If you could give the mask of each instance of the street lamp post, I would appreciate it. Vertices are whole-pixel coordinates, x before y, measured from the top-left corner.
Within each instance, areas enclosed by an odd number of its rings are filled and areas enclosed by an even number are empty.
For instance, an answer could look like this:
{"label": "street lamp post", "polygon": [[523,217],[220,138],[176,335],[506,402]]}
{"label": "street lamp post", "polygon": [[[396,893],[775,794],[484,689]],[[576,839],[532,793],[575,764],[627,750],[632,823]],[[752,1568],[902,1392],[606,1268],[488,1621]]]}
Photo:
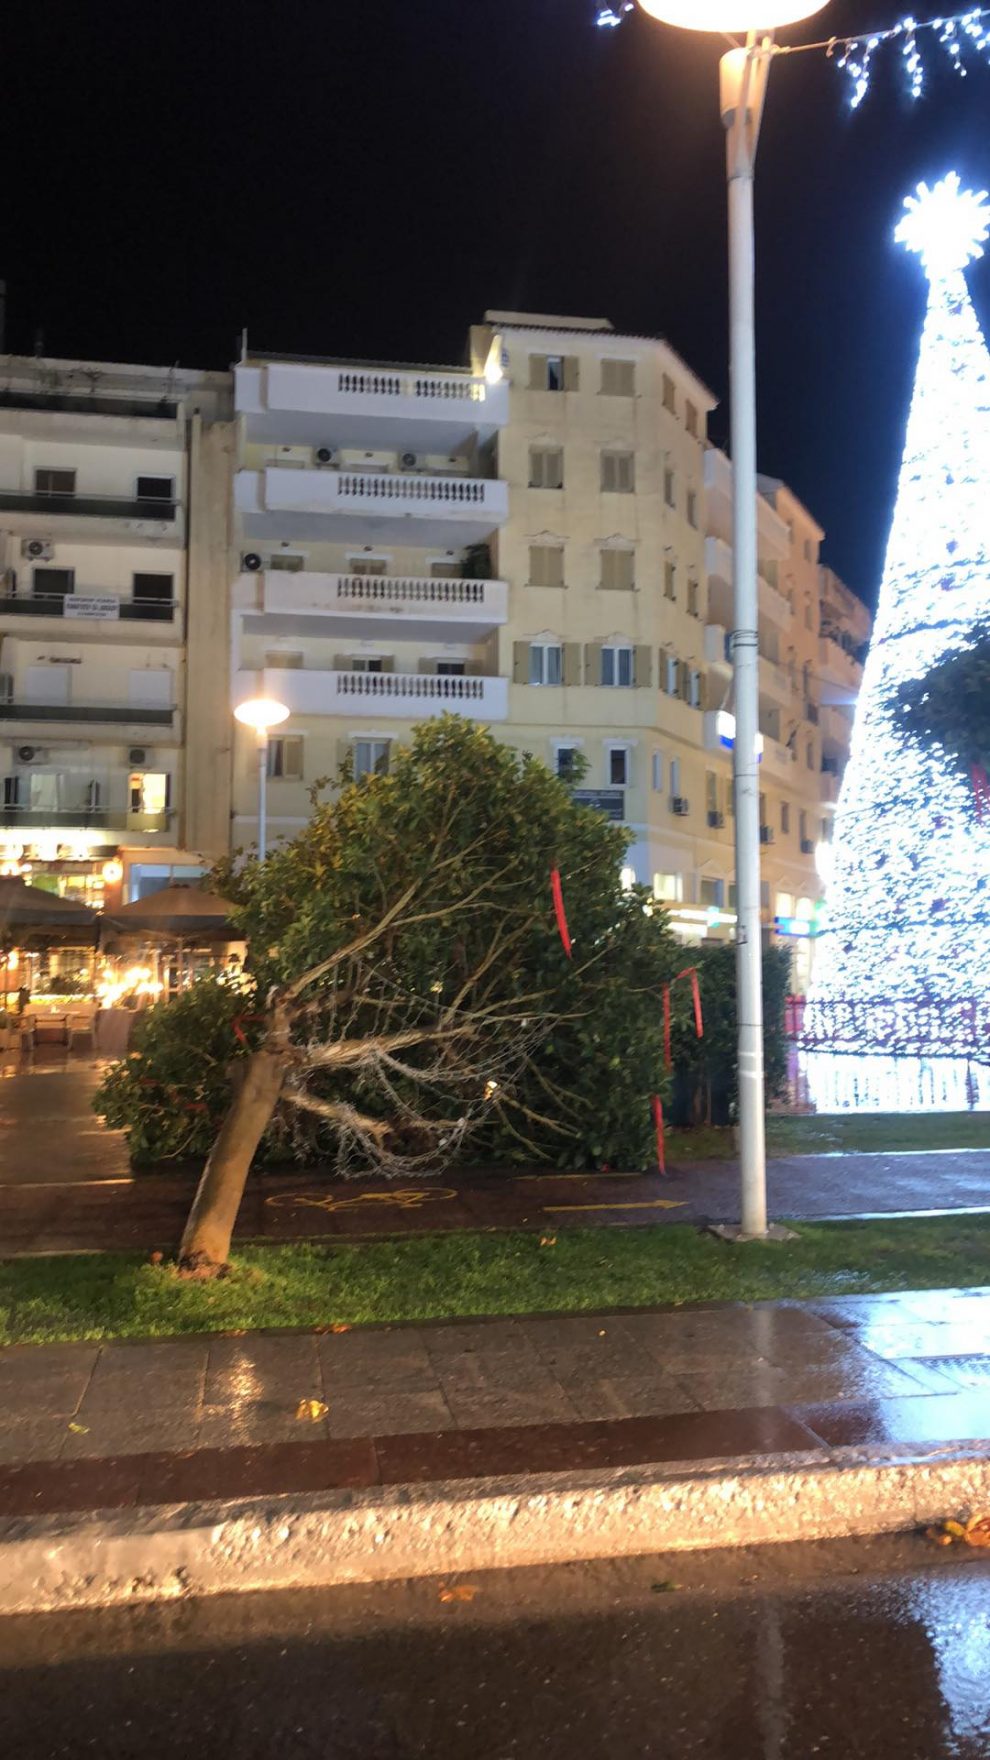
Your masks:
{"label": "street lamp post", "polygon": [[286,720],[290,712],[286,706],[272,699],[258,698],[246,701],[235,708],[234,713],[238,721],[255,730],[257,737],[258,759],[258,859],[264,861],[267,854],[267,778],[270,729]]}
{"label": "street lamp post", "polygon": [[758,750],[759,696],[755,311],[754,172],[775,28],[817,13],[826,0],[638,0],[644,11],[667,24],[722,33],[745,33],[747,46],[730,49],[721,62],[721,112],[727,136],[730,288],[731,444],[733,471],[733,553],[734,625],[731,639],[736,726],[733,753],[735,797],[735,858],[737,906],[737,995],[741,1225],[738,1232],[745,1238],[767,1236]]}

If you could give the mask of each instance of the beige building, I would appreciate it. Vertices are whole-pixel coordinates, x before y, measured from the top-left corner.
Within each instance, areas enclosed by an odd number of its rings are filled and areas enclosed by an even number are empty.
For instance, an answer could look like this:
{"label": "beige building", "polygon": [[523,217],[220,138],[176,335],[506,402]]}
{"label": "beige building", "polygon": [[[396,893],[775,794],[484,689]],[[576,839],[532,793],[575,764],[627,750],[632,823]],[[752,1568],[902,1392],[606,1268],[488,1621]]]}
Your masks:
{"label": "beige building", "polygon": [[[283,701],[291,715],[272,741],[269,768],[269,834],[292,834],[309,814],[308,787],[350,755],[357,775],[384,764],[420,718],[451,709],[492,725],[501,737],[575,780],[576,793],[632,831],[626,872],[665,901],[684,941],[731,936],[734,923],[731,758],[731,465],[705,438],[714,397],[662,340],[617,335],[606,321],[492,312],[471,333],[469,370],[245,356],[235,373],[241,446],[235,492],[240,554],[233,595],[233,701],[263,693]],[[825,728],[819,606],[821,529],[782,483],[763,478],[759,502],[765,926],[794,948],[796,986],[806,982],[836,775]],[[234,845],[256,836],[257,791],[253,735],[238,731],[234,783]],[[857,602],[836,583],[834,627],[846,630]]]}
{"label": "beige building", "polygon": [[219,632],[221,659],[229,646],[230,376],[122,365],[4,356],[0,369],[0,872],[20,872],[54,890],[100,907],[182,875],[193,876],[229,843],[229,799],[216,780],[229,772],[229,703],[204,672],[210,627]]}

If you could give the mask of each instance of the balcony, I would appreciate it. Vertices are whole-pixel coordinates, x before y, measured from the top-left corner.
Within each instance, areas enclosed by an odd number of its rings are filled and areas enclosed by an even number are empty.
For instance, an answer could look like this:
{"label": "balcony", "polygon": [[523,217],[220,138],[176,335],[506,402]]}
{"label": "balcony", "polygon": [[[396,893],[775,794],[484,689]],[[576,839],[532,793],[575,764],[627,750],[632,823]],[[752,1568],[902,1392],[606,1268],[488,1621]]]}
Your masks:
{"label": "balcony", "polygon": [[503,481],[467,477],[268,466],[260,471],[240,470],[235,480],[235,500],[247,536],[291,540],[375,541],[452,549],[482,542],[508,518],[508,487]]}
{"label": "balcony", "polygon": [[823,676],[821,695],[824,703],[838,704],[855,702],[862,684],[863,667],[839,642],[827,636],[821,636],[819,643],[819,658]]}
{"label": "balcony", "polygon": [[155,814],[131,813],[121,808],[82,805],[78,807],[61,806],[56,810],[2,803],[0,807],[0,827],[15,831],[92,829],[147,834],[162,834],[168,832],[172,811]]}
{"label": "balcony", "polygon": [[852,731],[852,718],[849,712],[835,706],[823,706],[820,715],[820,724],[823,741],[834,748],[838,748],[844,759],[848,753]]}
{"label": "balcony", "polygon": [[236,606],[247,613],[249,631],[255,627],[254,612],[272,621],[256,626],[264,633],[327,635],[337,630],[358,641],[381,638],[449,642],[474,642],[507,622],[508,590],[504,581],[356,575],[272,570],[261,574],[243,574],[238,580]]}
{"label": "balcony", "polygon": [[493,385],[464,371],[371,366],[311,361],[255,361],[235,368],[236,410],[246,421],[247,440],[375,450],[379,448],[453,455],[475,440],[485,443],[508,422],[508,383]]}
{"label": "balcony", "polygon": [[29,514],[44,526],[50,519],[112,519],[166,524],[174,522],[178,503],[173,499],[154,497],[132,498],[91,495],[0,490],[0,513],[18,513]]}
{"label": "balcony", "polygon": [[[706,571],[710,582],[709,603],[718,619],[730,627],[734,625],[733,594],[733,553],[730,544],[717,537],[707,537],[705,543]],[[763,572],[758,574],[758,597],[759,615],[788,630],[793,624],[793,610],[786,598],[775,588]]]}
{"label": "balcony", "polygon": [[837,773],[823,771],[818,778],[819,790],[819,798],[823,806],[834,806],[838,803],[841,787],[841,779]]}
{"label": "balcony", "polygon": [[760,694],[788,708],[793,704],[794,687],[786,670],[773,661],[761,654],[759,658],[759,688]]}
{"label": "balcony", "polygon": [[11,693],[0,696],[0,722],[18,722],[34,724],[54,724],[90,723],[106,725],[172,727],[175,709],[171,707],[142,707],[122,705],[20,701]]}
{"label": "balcony", "polygon": [[[765,771],[780,780],[794,784],[798,775],[798,763],[796,751],[768,736],[764,736],[762,765]],[[810,786],[812,780],[809,773],[808,780]]]}
{"label": "balcony", "polygon": [[293,715],[388,718],[421,720],[450,712],[484,723],[506,720],[508,711],[508,684],[505,678],[495,677],[384,673],[300,668],[238,673],[235,683],[235,703],[263,694],[285,704]]}
{"label": "balcony", "polygon": [[125,599],[115,595],[90,591],[67,594],[23,595],[0,594],[0,619],[11,616],[62,619],[74,621],[173,623],[176,607],[174,601]]}

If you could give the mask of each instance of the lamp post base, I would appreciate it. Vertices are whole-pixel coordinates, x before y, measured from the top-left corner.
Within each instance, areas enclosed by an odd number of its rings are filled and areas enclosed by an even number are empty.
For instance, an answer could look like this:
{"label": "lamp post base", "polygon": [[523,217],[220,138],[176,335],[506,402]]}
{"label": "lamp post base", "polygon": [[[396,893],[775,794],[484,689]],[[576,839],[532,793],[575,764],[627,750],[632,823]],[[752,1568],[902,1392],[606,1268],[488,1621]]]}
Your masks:
{"label": "lamp post base", "polygon": [[781,1224],[768,1224],[765,1232],[757,1234],[746,1233],[740,1225],[722,1224],[724,1225],[710,1225],[706,1232],[729,1244],[743,1244],[756,1241],[784,1243],[796,1241],[799,1237],[798,1233]]}

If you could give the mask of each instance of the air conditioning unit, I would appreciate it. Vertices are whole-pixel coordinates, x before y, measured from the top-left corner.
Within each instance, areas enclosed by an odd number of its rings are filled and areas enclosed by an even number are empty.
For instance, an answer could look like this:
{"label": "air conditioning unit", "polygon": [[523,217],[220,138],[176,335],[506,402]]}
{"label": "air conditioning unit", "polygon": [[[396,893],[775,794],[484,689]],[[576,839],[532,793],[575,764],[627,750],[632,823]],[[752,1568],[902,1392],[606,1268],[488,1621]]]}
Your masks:
{"label": "air conditioning unit", "polygon": [[814,854],[814,843],[812,839],[803,838],[800,843],[801,853],[809,856]]}
{"label": "air conditioning unit", "polygon": [[678,796],[672,798],[671,805],[671,810],[675,816],[688,816],[690,809],[690,804],[687,798]]}
{"label": "air conditioning unit", "polygon": [[760,842],[764,845],[772,845],[775,841],[775,833],[773,828],[768,825],[760,825]]}
{"label": "air conditioning unit", "polygon": [[339,461],[339,453],[334,448],[323,446],[315,449],[314,456],[315,463],[322,467],[335,466]]}
{"label": "air conditioning unit", "polygon": [[406,452],[401,455],[400,461],[401,465],[404,470],[412,470],[418,468],[421,462],[420,455],[413,452]]}
{"label": "air conditioning unit", "polygon": [[725,823],[725,817],[723,813],[714,810],[710,810],[707,815],[707,821],[709,828],[716,829],[723,828]]}
{"label": "air conditioning unit", "polygon": [[50,541],[34,538],[28,538],[21,541],[21,553],[23,557],[36,561],[50,561],[54,555],[54,546]]}
{"label": "air conditioning unit", "polygon": [[17,758],[20,763],[27,764],[46,761],[50,755],[48,750],[29,745],[22,745],[17,748]]}
{"label": "air conditioning unit", "polygon": [[264,567],[264,559],[261,554],[254,552],[249,552],[242,555],[241,562],[242,572],[254,573],[261,571]]}
{"label": "air conditioning unit", "polygon": [[143,766],[147,761],[147,752],[145,748],[140,748],[134,747],[129,749],[128,754],[128,763],[132,766]]}

